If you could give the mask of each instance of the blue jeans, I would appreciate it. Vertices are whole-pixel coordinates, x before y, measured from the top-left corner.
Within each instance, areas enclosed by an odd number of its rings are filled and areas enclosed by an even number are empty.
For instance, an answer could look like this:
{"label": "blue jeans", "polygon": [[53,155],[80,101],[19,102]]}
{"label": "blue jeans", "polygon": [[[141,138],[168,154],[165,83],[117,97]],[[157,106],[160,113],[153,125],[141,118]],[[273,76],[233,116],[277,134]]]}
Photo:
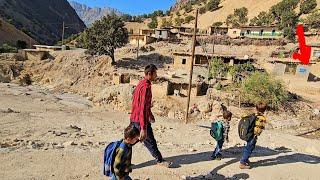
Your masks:
{"label": "blue jeans", "polygon": [[257,139],[257,137],[254,137],[254,138],[248,141],[246,146],[245,146],[243,151],[243,155],[240,161],[241,164],[245,164],[249,162],[249,159],[256,145]]}
{"label": "blue jeans", "polygon": [[[157,143],[154,137],[153,131],[150,123],[148,123],[147,128],[147,137],[144,142],[143,142],[146,147],[154,158],[155,158],[157,162],[162,162],[163,160],[162,154],[160,152],[157,146]],[[135,127],[140,130],[140,123],[136,122],[131,122],[134,126]]]}
{"label": "blue jeans", "polygon": [[220,153],[222,149],[224,141],[223,137],[221,140],[217,141],[216,147],[212,155],[212,157],[216,157],[221,155],[221,153]]}

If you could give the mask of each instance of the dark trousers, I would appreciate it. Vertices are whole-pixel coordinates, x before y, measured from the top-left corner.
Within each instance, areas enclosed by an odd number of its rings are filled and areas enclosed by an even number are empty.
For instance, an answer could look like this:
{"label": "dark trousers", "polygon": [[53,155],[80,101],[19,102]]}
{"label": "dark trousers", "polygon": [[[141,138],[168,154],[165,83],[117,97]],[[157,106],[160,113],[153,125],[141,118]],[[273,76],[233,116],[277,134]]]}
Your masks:
{"label": "dark trousers", "polygon": [[[162,162],[163,160],[163,158],[157,146],[157,143],[155,138],[154,137],[153,131],[150,123],[148,123],[147,128],[147,137],[143,142],[146,147],[154,158],[155,158],[157,162]],[[140,130],[140,123],[136,122],[131,122],[134,126],[135,127]]]}
{"label": "dark trousers", "polygon": [[216,157],[221,155],[221,151],[223,146],[224,141],[223,137],[221,140],[217,141],[216,147],[212,155],[212,157]]}
{"label": "dark trousers", "polygon": [[249,159],[256,145],[257,139],[257,137],[254,137],[254,138],[248,141],[246,146],[245,146],[243,151],[243,155],[240,161],[240,163],[245,164],[249,162]]}

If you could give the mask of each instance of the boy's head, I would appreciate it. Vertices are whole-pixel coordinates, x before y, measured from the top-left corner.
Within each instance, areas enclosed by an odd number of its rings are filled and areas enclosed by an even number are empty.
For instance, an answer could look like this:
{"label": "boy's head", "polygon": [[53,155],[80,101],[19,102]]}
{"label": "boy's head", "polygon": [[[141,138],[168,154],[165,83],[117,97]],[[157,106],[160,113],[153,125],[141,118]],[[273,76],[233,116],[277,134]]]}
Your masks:
{"label": "boy's head", "polygon": [[146,79],[151,80],[149,81],[154,81],[157,77],[157,67],[153,64],[149,64],[151,65],[147,65],[145,68],[145,75]]}
{"label": "boy's head", "polygon": [[226,120],[230,121],[232,117],[232,113],[230,111],[226,110],[227,111],[223,111],[223,118]]}
{"label": "boy's head", "polygon": [[265,112],[267,108],[267,104],[263,102],[260,102],[256,104],[256,108],[257,112],[262,113],[264,113]]}
{"label": "boy's head", "polygon": [[138,129],[132,125],[129,125],[124,131],[124,137],[126,142],[132,145],[133,145],[139,141],[139,139],[140,133]]}

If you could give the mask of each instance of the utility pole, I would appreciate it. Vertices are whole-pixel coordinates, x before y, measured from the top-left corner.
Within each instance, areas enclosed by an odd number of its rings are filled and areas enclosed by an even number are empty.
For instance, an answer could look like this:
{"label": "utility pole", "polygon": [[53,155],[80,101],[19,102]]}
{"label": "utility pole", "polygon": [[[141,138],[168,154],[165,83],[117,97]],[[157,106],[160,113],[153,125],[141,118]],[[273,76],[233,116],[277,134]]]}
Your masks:
{"label": "utility pole", "polygon": [[189,86],[188,92],[187,107],[185,117],[185,121],[186,125],[188,121],[188,116],[190,103],[190,99],[192,86],[192,80],[193,70],[193,66],[195,58],[195,51],[196,39],[197,29],[198,13],[198,8],[196,11],[195,25],[193,35],[193,39],[192,52],[192,56],[190,65]]}
{"label": "utility pole", "polygon": [[63,21],[62,34],[62,40],[61,45],[64,45],[64,40],[65,26],[65,22]]}
{"label": "utility pole", "polygon": [[140,33],[140,28],[138,34],[138,38],[137,51],[137,58],[136,58],[138,61],[139,53],[139,47]]}

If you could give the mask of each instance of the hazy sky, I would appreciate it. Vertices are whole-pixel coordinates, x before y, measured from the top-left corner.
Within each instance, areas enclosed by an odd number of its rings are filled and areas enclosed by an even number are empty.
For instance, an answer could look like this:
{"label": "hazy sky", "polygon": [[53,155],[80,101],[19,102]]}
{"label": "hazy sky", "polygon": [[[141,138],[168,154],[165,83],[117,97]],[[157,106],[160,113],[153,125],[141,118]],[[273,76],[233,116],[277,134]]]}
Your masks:
{"label": "hazy sky", "polygon": [[156,10],[167,10],[173,5],[176,0],[73,0],[80,3],[85,4],[91,7],[104,7],[106,6],[118,9],[122,12],[132,14],[134,15],[148,13],[152,12]]}

